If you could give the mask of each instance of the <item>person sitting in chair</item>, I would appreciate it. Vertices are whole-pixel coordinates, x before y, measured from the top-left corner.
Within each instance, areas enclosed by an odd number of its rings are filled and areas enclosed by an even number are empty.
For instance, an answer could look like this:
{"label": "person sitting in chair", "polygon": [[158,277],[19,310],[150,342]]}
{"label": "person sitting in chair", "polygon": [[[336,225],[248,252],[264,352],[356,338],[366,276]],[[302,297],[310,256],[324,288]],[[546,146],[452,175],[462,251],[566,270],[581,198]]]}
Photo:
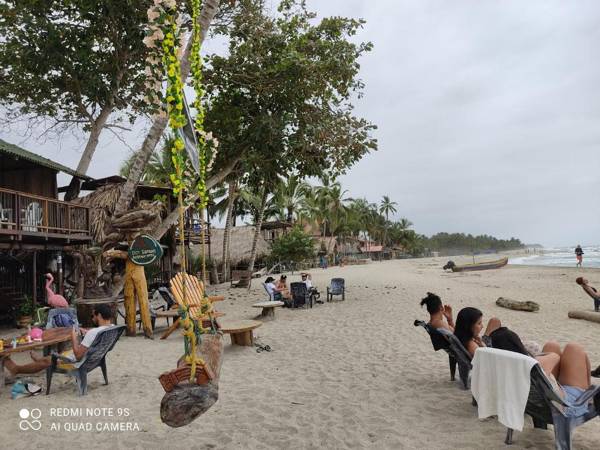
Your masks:
{"label": "person sitting in chair", "polygon": [[452,313],[452,307],[449,305],[443,305],[440,297],[434,293],[428,292],[426,297],[421,300],[420,304],[421,306],[426,305],[428,313],[430,314],[429,324],[436,329],[443,328],[448,330],[454,333],[454,323]]}
{"label": "person sitting in chair", "polygon": [[265,281],[264,283],[267,291],[272,301],[282,301],[284,298],[283,294],[280,289],[276,286],[274,278],[269,276]]}
{"label": "person sitting in chair", "polygon": [[586,293],[594,300],[594,307],[596,312],[600,312],[600,295],[596,289],[588,284],[588,280],[581,277],[576,278],[576,283],[581,286]]}
{"label": "person sitting in chair", "polygon": [[287,276],[283,274],[282,274],[279,279],[276,283],[275,285],[279,292],[281,292],[283,298],[288,299],[292,298],[287,285]]}
{"label": "person sitting in chair", "polygon": [[[85,330],[80,328],[81,332],[85,334],[80,344],[79,339],[79,333],[73,326],[71,335],[72,349],[61,353],[61,356],[69,358],[72,363],[58,363],[59,367],[65,369],[72,369],[72,364],[82,359],[93,343],[97,335],[103,330],[112,326],[112,312],[109,306],[104,304],[95,305],[92,315],[92,321],[97,327]],[[22,374],[33,374],[48,368],[51,364],[51,356],[40,357],[31,352],[32,363],[22,365],[18,365],[12,361],[8,356],[5,360],[5,366],[13,375]],[[44,339],[51,339],[51,334],[57,333],[58,327],[44,331]]]}
{"label": "person sitting in chair", "polygon": [[317,300],[320,298],[320,294],[318,290],[312,285],[312,277],[310,273],[301,273],[301,279],[302,281],[306,286],[310,296],[312,297],[314,302],[323,304],[323,301]]}

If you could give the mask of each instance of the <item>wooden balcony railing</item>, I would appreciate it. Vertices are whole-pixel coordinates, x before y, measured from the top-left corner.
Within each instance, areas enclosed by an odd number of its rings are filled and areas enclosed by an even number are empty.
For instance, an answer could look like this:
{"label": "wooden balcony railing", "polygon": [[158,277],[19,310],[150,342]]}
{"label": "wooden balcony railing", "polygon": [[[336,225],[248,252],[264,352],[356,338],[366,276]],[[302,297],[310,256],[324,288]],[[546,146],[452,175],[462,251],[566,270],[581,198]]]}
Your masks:
{"label": "wooden balcony railing", "polygon": [[41,196],[0,188],[0,230],[2,234],[53,235],[60,235],[76,237],[90,237],[90,219],[89,208]]}

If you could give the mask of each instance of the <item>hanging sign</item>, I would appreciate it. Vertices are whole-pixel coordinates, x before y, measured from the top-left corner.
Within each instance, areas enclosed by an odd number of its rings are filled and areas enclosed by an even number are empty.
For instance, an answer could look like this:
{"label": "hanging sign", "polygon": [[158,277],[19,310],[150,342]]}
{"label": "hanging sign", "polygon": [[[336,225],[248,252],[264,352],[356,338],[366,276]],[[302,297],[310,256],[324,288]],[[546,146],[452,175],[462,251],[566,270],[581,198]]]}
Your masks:
{"label": "hanging sign", "polygon": [[158,260],[162,257],[163,253],[161,245],[152,236],[146,235],[141,235],[135,238],[128,251],[129,258],[134,264],[143,266],[151,264]]}

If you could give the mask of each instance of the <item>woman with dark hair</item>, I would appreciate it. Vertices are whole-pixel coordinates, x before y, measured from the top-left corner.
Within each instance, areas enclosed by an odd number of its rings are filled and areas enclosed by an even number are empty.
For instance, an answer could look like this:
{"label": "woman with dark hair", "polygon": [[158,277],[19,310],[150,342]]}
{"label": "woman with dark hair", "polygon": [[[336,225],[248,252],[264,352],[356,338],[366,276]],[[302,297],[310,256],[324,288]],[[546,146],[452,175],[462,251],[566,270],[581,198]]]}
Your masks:
{"label": "woman with dark hair", "polygon": [[[574,402],[591,384],[591,378],[600,367],[592,372],[589,358],[582,346],[576,343],[568,343],[562,350],[557,342],[550,341],[543,346],[542,353],[535,357],[546,374],[567,401]],[[498,318],[491,318],[486,329],[483,339],[478,336],[483,328],[482,319],[483,313],[476,308],[468,307],[463,309],[458,313],[454,333],[473,357],[477,348],[487,346],[483,341],[487,341],[486,337],[490,338],[488,342],[495,348],[516,352],[532,356],[525,348],[517,334],[502,326]],[[565,412],[568,416],[577,417],[586,413],[588,408],[587,404],[576,407],[569,407]]]}
{"label": "woman with dark hair", "polygon": [[452,307],[449,305],[443,305],[440,297],[434,293],[428,292],[426,297],[421,300],[420,304],[421,306],[426,305],[428,313],[430,314],[429,324],[435,328],[445,328],[454,333],[454,322],[452,312]]}
{"label": "woman with dark hair", "polygon": [[469,353],[473,356],[477,348],[487,346],[483,341],[488,341],[488,337],[502,326],[498,318],[493,317],[489,320],[483,337],[479,337],[483,328],[483,314],[479,309],[471,307],[467,307],[458,312],[454,333]]}
{"label": "woman with dark hair", "polygon": [[288,299],[292,298],[291,297],[287,284],[287,276],[283,274],[282,274],[276,284],[276,287],[278,291],[282,294],[283,298]]}

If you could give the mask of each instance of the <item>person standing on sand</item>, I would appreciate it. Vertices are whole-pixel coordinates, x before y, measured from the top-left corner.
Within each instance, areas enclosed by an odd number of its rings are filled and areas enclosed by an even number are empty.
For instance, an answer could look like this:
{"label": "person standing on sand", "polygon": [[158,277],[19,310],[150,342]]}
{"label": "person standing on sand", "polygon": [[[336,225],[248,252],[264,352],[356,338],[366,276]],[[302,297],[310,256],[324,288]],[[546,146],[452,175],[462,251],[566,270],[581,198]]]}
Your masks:
{"label": "person standing on sand", "polygon": [[576,267],[580,267],[582,266],[583,256],[584,253],[580,245],[577,245],[576,250],[575,248],[575,253],[577,261]]}

